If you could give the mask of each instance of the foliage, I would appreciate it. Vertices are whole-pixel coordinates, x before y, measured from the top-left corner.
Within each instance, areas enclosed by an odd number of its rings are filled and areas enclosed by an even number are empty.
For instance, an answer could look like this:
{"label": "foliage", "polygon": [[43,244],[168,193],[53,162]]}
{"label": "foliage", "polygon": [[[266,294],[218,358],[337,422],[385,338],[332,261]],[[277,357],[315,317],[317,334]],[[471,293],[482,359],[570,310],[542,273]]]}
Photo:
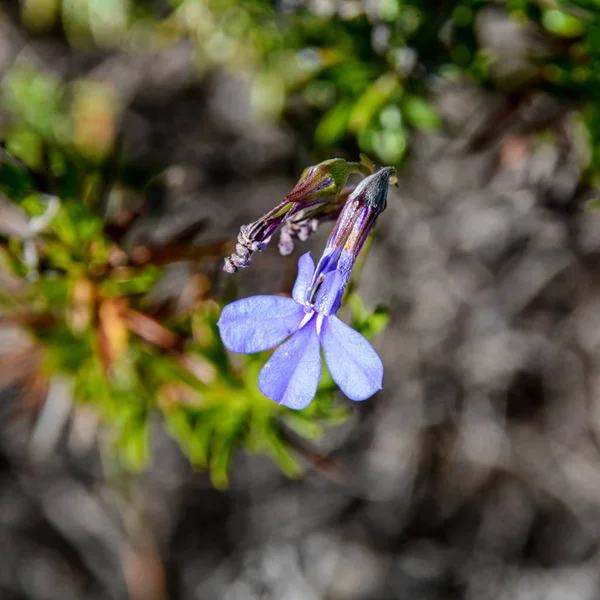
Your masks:
{"label": "foliage", "polygon": [[[196,61],[199,77],[221,67],[246,80],[257,115],[267,118],[312,119],[316,149],[321,158],[335,154],[340,145],[353,144],[387,164],[399,164],[406,155],[413,130],[436,130],[442,122],[428,96],[428,86],[432,76],[471,78],[477,84],[497,86],[512,92],[523,92],[523,85],[580,101],[592,140],[596,139],[597,72],[600,43],[600,6],[591,0],[509,0],[500,3],[490,0],[462,0],[442,3],[425,0],[383,0],[279,2],[268,0],[176,0],[159,3],[164,10],[156,11],[156,3],[140,0],[88,0],[64,3],[28,0],[22,6],[22,17],[34,32],[61,25],[72,45],[86,49],[97,46],[158,53],[189,38],[196,44]],[[545,43],[525,49],[527,65],[499,80],[496,67],[506,59],[487,43],[478,25],[482,12],[503,6],[517,28],[531,28],[532,37],[545,33]],[[48,90],[53,103],[56,99],[56,86]],[[40,116],[32,102],[27,110]],[[43,111],[48,122],[51,110]]]}
{"label": "foliage", "polygon": [[[270,454],[287,474],[296,475],[301,471],[291,446],[289,431],[310,439],[319,436],[327,425],[338,423],[347,412],[333,404],[334,385],[325,375],[316,401],[300,414],[278,406],[260,395],[255,381],[266,356],[235,357],[225,352],[214,329],[223,298],[217,298],[206,272],[192,309],[182,316],[153,305],[151,293],[167,262],[181,259],[180,249],[144,255],[123,247],[122,237],[143,204],[143,186],[133,173],[115,162],[120,118],[126,102],[113,87],[91,80],[64,81],[18,60],[2,83],[2,109],[11,117],[2,123],[3,154],[0,163],[0,191],[9,199],[13,210],[30,224],[20,232],[0,230],[2,268],[18,283],[1,294],[2,311],[32,333],[43,352],[42,370],[48,378],[57,371],[72,376],[76,398],[93,405],[110,421],[119,456],[131,467],[141,468],[149,453],[149,430],[158,414],[194,465],[210,468],[215,485],[226,485],[229,462],[237,446]],[[362,150],[391,165],[404,161],[415,131],[438,129],[442,123],[429,94],[432,78],[462,79],[517,95],[545,92],[568,99],[577,108],[592,147],[589,180],[596,183],[600,166],[599,70],[600,66],[600,5],[590,0],[508,0],[504,3],[479,0],[444,2],[401,0],[296,3],[261,0],[181,0],[159,3],[146,0],[23,0],[20,18],[33,35],[61,32],[78,52],[93,49],[158,54],[190,39],[194,44],[198,80],[216,69],[224,69],[245,80],[258,119],[282,119],[303,132],[309,131],[317,158]],[[510,80],[497,77],[498,57],[477,31],[482,11],[502,7],[518,27],[530,27],[545,40],[544,50],[529,58],[526,74]],[[369,337],[383,329],[388,315],[380,308],[369,315],[353,291],[346,300],[356,328]],[[195,248],[193,257],[217,259],[231,250],[225,243]],[[59,199],[58,213],[48,217],[49,197]]]}
{"label": "foliage", "polygon": [[[257,357],[233,356],[224,350],[216,329],[220,306],[209,297],[199,297],[192,312],[182,315],[168,315],[158,320],[148,294],[161,276],[161,269],[151,264],[136,264],[109,235],[111,222],[102,220],[93,207],[99,204],[95,194],[69,196],[68,179],[56,189],[62,191],[60,208],[34,243],[40,270],[34,274],[24,260],[24,241],[12,238],[3,247],[4,265],[8,273],[25,282],[16,291],[3,297],[3,312],[31,331],[43,353],[42,370],[47,378],[58,372],[72,377],[76,399],[94,405],[110,423],[119,456],[128,467],[139,468],[144,465],[149,453],[149,431],[155,414],[161,414],[168,429],[195,466],[210,469],[214,485],[226,486],[229,462],[239,444],[253,452],[269,453],[287,475],[298,475],[301,470],[283,430],[287,428],[306,438],[321,436],[324,426],[340,423],[347,411],[334,405],[332,381],[323,380],[316,402],[299,414],[264,398],[257,388],[257,374],[266,359],[265,353]],[[21,197],[20,206],[33,219],[47,211],[44,195],[34,192]],[[379,311],[370,319],[359,302],[353,312],[360,328],[378,327]],[[89,189],[88,179],[94,175],[78,170],[83,189]]]}

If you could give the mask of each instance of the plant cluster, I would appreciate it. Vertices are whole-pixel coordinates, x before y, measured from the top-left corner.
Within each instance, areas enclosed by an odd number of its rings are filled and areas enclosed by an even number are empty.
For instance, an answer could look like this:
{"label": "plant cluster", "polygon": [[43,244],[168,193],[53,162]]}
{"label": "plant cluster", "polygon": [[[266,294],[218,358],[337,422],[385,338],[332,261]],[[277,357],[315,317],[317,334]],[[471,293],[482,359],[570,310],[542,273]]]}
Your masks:
{"label": "plant cluster", "polygon": [[[2,320],[26,330],[31,336],[32,369],[27,381],[42,399],[55,374],[66,374],[73,382],[73,398],[93,406],[109,423],[113,446],[127,465],[138,468],[148,459],[151,426],[159,416],[193,464],[210,469],[215,486],[226,485],[229,462],[237,447],[270,454],[288,475],[301,471],[294,451],[301,451],[300,437],[315,438],[325,426],[341,422],[348,412],[333,402],[334,384],[327,374],[322,378],[314,402],[300,413],[266,399],[257,388],[258,374],[268,356],[233,356],[224,349],[216,325],[221,309],[236,294],[216,289],[211,266],[229,255],[229,271],[248,266],[251,256],[270,240],[273,224],[282,225],[280,245],[283,255],[312,233],[318,221],[335,220],[351,193],[336,182],[335,193],[318,209],[285,201],[253,229],[242,230],[235,251],[229,240],[191,247],[173,244],[161,249],[127,248],[123,241],[143,206],[145,187],[155,174],[142,173],[128,162],[127,149],[119,145],[120,120],[127,103],[112,86],[90,78],[69,81],[19,60],[1,81],[1,124],[0,190],[2,194],[0,236]],[[284,120],[303,136],[307,130],[316,161],[365,151],[384,164],[400,165],[408,155],[413,132],[442,126],[430,96],[431,81],[442,78],[499,90],[514,96],[517,103],[540,92],[567,99],[585,129],[591,147],[588,184],[596,185],[600,164],[600,115],[598,111],[600,43],[600,5],[590,0],[532,0],[432,2],[428,0],[285,1],[183,0],[156,2],[145,0],[85,0],[75,2],[25,0],[19,4],[19,18],[31,34],[63,36],[76,52],[160,54],[182,43],[192,43],[198,80],[219,69],[245,80],[257,119]],[[532,41],[523,68],[507,77],[498,73],[504,58],[480,35],[481,17],[489,10],[502,11],[515,28],[524,30]],[[198,266],[185,310],[158,304],[152,293],[169,263],[192,259]],[[355,292],[346,295],[350,325],[370,339],[386,325],[385,309],[367,312]],[[342,163],[365,175],[366,163]]]}

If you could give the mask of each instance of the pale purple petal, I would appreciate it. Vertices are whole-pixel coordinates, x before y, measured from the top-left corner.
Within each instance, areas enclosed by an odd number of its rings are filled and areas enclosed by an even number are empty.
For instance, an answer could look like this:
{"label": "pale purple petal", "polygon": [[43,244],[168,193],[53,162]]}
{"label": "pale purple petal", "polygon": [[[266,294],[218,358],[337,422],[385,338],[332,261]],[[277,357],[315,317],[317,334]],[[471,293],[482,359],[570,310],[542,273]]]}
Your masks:
{"label": "pale purple petal", "polygon": [[239,300],[228,305],[223,310],[218,324],[223,343],[231,351],[242,353],[254,353],[272,348],[284,340],[297,329],[305,315],[304,308],[290,298],[266,296],[255,296]]}
{"label": "pale purple petal", "polygon": [[262,393],[279,403],[294,409],[304,409],[315,396],[321,373],[320,345],[315,325],[317,319],[313,318],[287,341],[277,349],[261,371],[259,375],[258,385]]}
{"label": "pale purple petal", "polygon": [[295,301],[301,304],[306,303],[308,294],[310,289],[315,267],[314,262],[309,252],[301,256],[298,262],[298,275],[293,290],[292,295]]}
{"label": "pale purple petal", "polygon": [[316,295],[314,305],[314,309],[318,312],[328,315],[337,311],[341,300],[343,279],[339,272],[337,270],[327,273]]}
{"label": "pale purple petal", "polygon": [[340,254],[342,250],[342,246],[332,247],[327,246],[325,249],[321,258],[317,264],[313,279],[315,279],[321,275],[334,270]]}
{"label": "pale purple petal", "polygon": [[321,330],[320,337],[324,352],[325,360],[332,378],[350,400],[363,400],[369,398],[382,387],[383,365],[381,360],[369,342],[359,333],[334,316],[324,318]]}

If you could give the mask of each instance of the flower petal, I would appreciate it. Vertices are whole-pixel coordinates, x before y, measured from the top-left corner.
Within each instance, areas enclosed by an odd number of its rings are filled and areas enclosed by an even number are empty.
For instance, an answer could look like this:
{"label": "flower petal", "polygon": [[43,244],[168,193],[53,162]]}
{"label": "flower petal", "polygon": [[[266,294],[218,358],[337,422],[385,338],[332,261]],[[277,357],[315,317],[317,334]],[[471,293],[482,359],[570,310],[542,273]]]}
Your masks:
{"label": "flower petal", "polygon": [[298,262],[298,273],[292,294],[294,300],[300,304],[304,304],[307,302],[307,298],[311,285],[315,267],[314,262],[309,252],[301,256]]}
{"label": "flower petal", "polygon": [[258,385],[262,393],[279,403],[294,409],[303,409],[310,403],[315,396],[321,373],[321,363],[319,339],[315,327],[316,319],[313,318],[287,341],[277,349],[261,371],[259,375]]}
{"label": "flower petal", "polygon": [[304,308],[290,298],[271,296],[254,296],[233,302],[224,308],[218,323],[222,340],[225,346],[232,351],[242,353],[251,353],[258,352],[272,348],[281,342],[297,329],[305,315]]}
{"label": "flower petal", "polygon": [[350,400],[363,400],[371,396],[382,387],[383,365],[381,360],[369,342],[359,333],[334,316],[330,316],[323,319],[320,337],[324,352],[326,363],[333,379]]}
{"label": "flower petal", "polygon": [[342,275],[335,269],[325,275],[323,282],[317,292],[314,304],[314,309],[318,312],[328,315],[336,312],[340,304],[343,291],[342,287],[343,281]]}

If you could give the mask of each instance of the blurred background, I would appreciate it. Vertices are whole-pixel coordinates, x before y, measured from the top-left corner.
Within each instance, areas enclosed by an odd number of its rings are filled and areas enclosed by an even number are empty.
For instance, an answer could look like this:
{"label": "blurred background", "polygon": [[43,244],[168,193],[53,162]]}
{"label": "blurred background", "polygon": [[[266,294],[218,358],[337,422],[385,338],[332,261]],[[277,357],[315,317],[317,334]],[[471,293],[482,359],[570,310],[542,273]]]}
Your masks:
{"label": "blurred background", "polygon": [[[600,158],[600,6],[595,0],[3,0],[0,4],[0,546],[0,600],[222,600],[595,599],[600,596],[600,239],[598,189]],[[214,325],[225,302],[254,293],[290,293],[301,251],[319,256],[329,230],[324,225],[290,257],[279,256],[276,243],[254,257],[251,268],[231,276],[222,272],[223,258],[233,250],[237,231],[279,203],[306,167],[336,156],[356,161],[362,151],[380,165],[398,166],[399,178],[357,274],[343,317],[371,339],[385,363],[384,389],[366,403],[350,403],[324,374],[316,400],[301,413],[281,408],[260,394],[255,380],[268,355],[228,355]]]}

